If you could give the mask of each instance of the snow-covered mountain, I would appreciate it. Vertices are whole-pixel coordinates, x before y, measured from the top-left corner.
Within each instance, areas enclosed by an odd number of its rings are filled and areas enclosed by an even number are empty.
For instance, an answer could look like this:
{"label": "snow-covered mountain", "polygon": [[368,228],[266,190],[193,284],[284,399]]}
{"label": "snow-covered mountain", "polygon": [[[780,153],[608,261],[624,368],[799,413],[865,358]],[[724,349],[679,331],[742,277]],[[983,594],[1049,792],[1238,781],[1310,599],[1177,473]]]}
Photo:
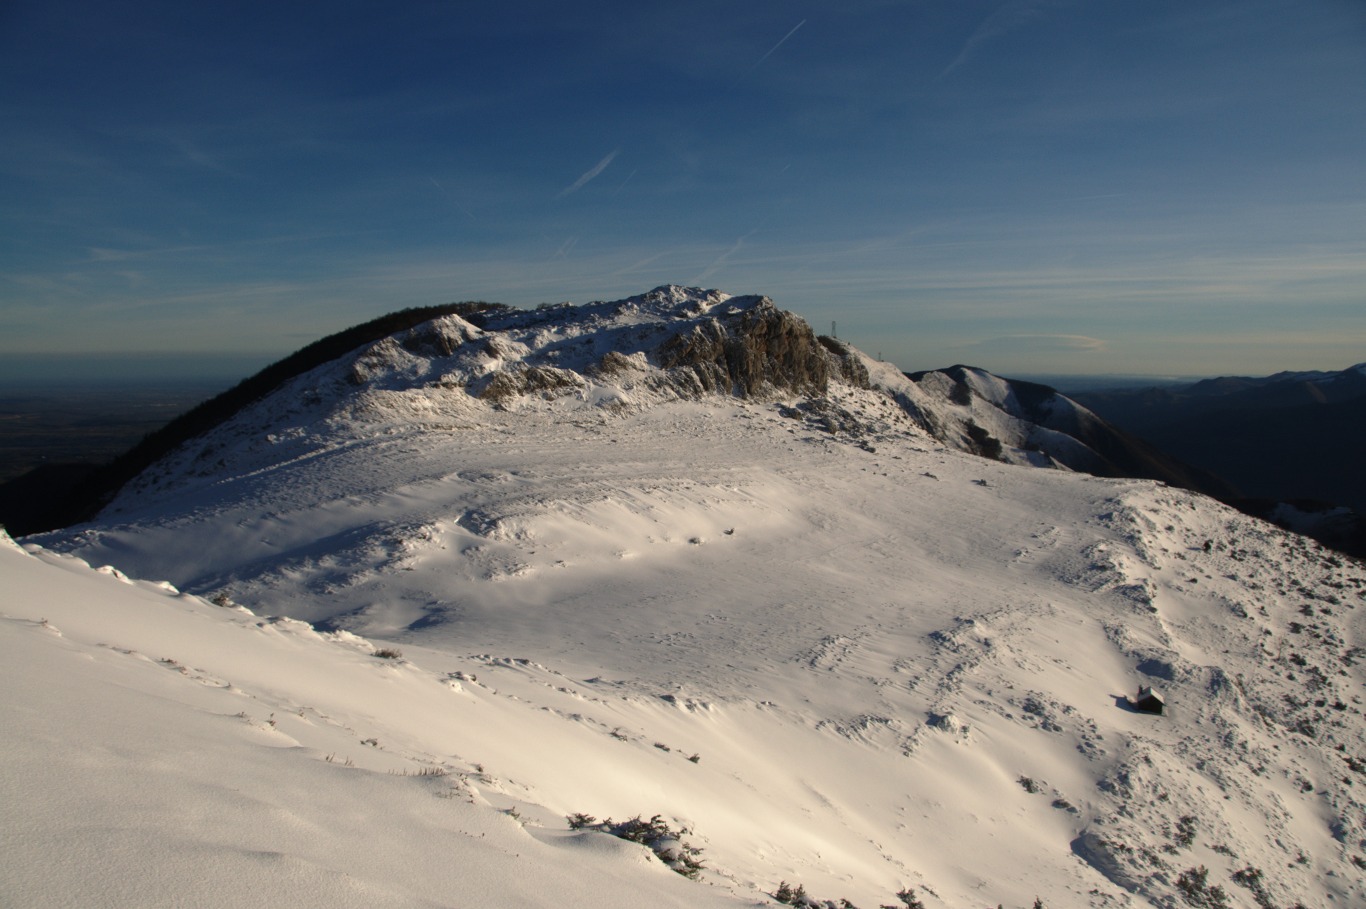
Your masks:
{"label": "snow-covered mountain", "polygon": [[914,373],[907,376],[929,395],[930,407],[912,407],[936,436],[963,450],[1014,463],[1063,467],[1099,476],[1155,479],[1223,499],[1235,496],[1235,490],[1219,478],[1175,460],[1157,448],[1114,427],[1072,399],[1045,385],[999,377],[980,369],[958,365],[951,368]]}
{"label": "snow-covered mountain", "polygon": [[[764,299],[669,287],[620,302],[437,318],[302,373],[143,473],[93,522],[2,549],[10,728],[34,731],[7,742],[5,821],[24,872],[0,881],[0,896],[17,905],[240,905],[263,888],[296,905],[770,905],[784,882],[820,901],[937,906],[1346,906],[1366,903],[1366,748],[1361,665],[1366,569],[1197,494],[1162,484],[1019,466],[1065,464],[993,377],[974,373],[944,394],[829,338]],[[576,815],[654,817],[703,853],[697,882],[672,874],[644,848],[610,836]],[[1166,697],[1166,715],[1135,712],[1129,698],[1144,684]],[[117,856],[94,869],[81,860],[114,834]],[[1006,463],[956,450],[994,438]],[[105,892],[111,867],[133,872]]]}

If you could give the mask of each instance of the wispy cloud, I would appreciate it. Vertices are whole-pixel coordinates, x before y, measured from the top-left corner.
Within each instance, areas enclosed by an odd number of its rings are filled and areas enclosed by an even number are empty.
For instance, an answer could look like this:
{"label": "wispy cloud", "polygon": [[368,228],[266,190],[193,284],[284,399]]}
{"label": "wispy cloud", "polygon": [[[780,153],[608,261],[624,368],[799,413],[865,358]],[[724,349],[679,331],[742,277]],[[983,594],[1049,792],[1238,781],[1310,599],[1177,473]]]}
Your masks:
{"label": "wispy cloud", "polygon": [[169,256],[213,252],[243,248],[309,243],[324,240],[333,240],[363,236],[373,233],[372,231],[346,231],[335,233],[321,233],[251,238],[210,243],[147,247],[136,249],[119,249],[107,247],[89,247],[89,262],[115,262],[137,259],[152,259]]}
{"label": "wispy cloud", "polygon": [[666,256],[672,254],[671,250],[652,254],[624,266],[616,269],[611,273],[613,277],[618,277],[643,271],[648,267]]}
{"label": "wispy cloud", "polygon": [[1009,0],[998,8],[981,23],[968,38],[953,61],[936,78],[943,79],[967,62],[983,44],[989,43],[1023,27],[1059,5],[1057,0]]}
{"label": "wispy cloud", "polygon": [[575,182],[558,193],[556,198],[563,198],[577,191],[604,171],[619,153],[620,148],[613,150],[601,159],[595,166],[578,178]]}
{"label": "wispy cloud", "polygon": [[1044,354],[1091,353],[1104,351],[1109,347],[1105,340],[1083,335],[1063,334],[1019,334],[982,340],[965,345],[965,349],[998,353],[1008,352],[1014,354]]}

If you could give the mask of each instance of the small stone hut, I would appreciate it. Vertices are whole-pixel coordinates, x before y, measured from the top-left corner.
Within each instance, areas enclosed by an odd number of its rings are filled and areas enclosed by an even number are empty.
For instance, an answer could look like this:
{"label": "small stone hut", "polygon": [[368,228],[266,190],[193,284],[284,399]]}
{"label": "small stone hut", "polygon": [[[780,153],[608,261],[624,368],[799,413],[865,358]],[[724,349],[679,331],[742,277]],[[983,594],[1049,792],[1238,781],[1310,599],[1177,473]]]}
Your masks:
{"label": "small stone hut", "polygon": [[1165,714],[1165,702],[1162,696],[1149,686],[1139,688],[1136,698],[1132,701],[1135,711],[1161,715]]}

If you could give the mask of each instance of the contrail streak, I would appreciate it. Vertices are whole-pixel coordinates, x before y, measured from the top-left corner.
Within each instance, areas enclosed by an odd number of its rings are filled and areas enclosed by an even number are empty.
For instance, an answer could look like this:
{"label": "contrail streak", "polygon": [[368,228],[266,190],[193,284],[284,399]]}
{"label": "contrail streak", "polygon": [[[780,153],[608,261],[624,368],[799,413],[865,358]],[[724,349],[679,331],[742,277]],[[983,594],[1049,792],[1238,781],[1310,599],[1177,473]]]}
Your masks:
{"label": "contrail streak", "polygon": [[981,45],[1002,37],[1025,26],[1060,5],[1052,0],[1009,0],[987,17],[969,37],[951,63],[936,77],[936,81],[942,80],[963,65],[974,56]]}
{"label": "contrail streak", "polygon": [[619,194],[624,187],[628,184],[638,171],[638,168],[632,171],[613,192],[613,196]]}
{"label": "contrail streak", "polygon": [[608,154],[591,169],[585,173],[571,185],[560,192],[555,198],[562,198],[576,191],[602,173],[619,153],[619,147]]}
{"label": "contrail streak", "polygon": [[726,264],[728,260],[744,246],[746,240],[758,231],[757,227],[735,241],[731,248],[727,250],[710,263],[700,274],[690,280],[690,284],[696,285],[705,280]]}
{"label": "contrail streak", "polygon": [[456,199],[450,195],[438,181],[433,177],[428,176],[430,181],[441,193],[450,202],[460,211],[472,220],[476,220],[475,215],[471,212]]}
{"label": "contrail streak", "polygon": [[804,19],[794,27],[767,52],[754,64],[750,68],[747,72],[752,72],[775,52],[805,24],[807,20]]}

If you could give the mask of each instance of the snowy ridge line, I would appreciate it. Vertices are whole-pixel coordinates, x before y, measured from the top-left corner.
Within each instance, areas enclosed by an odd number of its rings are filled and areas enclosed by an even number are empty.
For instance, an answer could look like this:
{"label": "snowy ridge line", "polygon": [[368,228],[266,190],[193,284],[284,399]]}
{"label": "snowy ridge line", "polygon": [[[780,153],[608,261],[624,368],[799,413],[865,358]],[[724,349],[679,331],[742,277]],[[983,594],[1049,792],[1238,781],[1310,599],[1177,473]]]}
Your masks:
{"label": "snowy ridge line", "polygon": [[[1051,390],[960,367],[910,378],[832,338],[817,338],[805,322],[777,308],[768,298],[668,286],[621,301],[527,311],[495,310],[478,313],[482,328],[453,313],[422,323],[295,376],[270,395],[241,409],[235,417],[186,444],[163,465],[138,478],[109,510],[111,515],[161,492],[180,495],[186,482],[211,482],[230,460],[242,466],[216,482],[247,481],[258,472],[251,462],[286,463],[293,447],[315,457],[340,440],[428,431],[473,429],[499,412],[536,408],[569,409],[576,419],[609,419],[666,401],[733,394],[759,398],[811,393],[805,405],[791,415],[824,432],[873,433],[900,424],[942,439],[954,447],[1014,463],[1068,468],[1106,475],[1150,475],[1181,485],[1212,485],[1212,480],[1167,462],[1136,439],[1118,437],[1090,412]],[[877,390],[878,413],[852,414],[834,402],[842,387]],[[162,488],[166,476],[177,476],[179,486]]]}

